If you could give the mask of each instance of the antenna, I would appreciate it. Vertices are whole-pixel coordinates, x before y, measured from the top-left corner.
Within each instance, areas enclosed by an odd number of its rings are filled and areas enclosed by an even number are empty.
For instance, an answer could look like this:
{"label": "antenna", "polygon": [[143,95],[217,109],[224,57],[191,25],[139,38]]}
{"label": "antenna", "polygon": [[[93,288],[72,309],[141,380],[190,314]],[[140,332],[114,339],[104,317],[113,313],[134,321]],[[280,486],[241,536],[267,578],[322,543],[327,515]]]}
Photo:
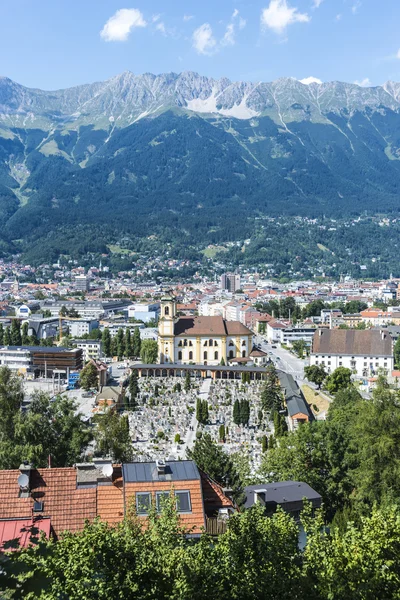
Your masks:
{"label": "antenna", "polygon": [[29,485],[29,479],[28,475],[21,473],[23,474],[20,474],[17,481],[20,488],[23,489],[28,489]]}
{"label": "antenna", "polygon": [[104,476],[109,478],[112,476],[113,472],[113,468],[112,464],[108,463],[104,465],[103,464],[102,471]]}

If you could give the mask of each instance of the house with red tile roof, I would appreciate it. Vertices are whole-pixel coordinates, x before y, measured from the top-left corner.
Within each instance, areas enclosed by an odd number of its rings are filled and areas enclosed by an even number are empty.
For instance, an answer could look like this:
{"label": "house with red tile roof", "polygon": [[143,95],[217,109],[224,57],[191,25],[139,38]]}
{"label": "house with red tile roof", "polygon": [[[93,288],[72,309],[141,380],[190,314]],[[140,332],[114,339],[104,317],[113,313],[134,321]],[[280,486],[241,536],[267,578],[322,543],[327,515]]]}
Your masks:
{"label": "house with red tile roof", "polygon": [[191,460],[159,462],[141,462],[112,465],[109,460],[96,459],[91,463],[82,463],[69,468],[39,469],[23,464],[19,470],[0,470],[0,491],[2,499],[0,506],[0,548],[5,549],[8,543],[16,540],[21,547],[35,542],[40,533],[57,539],[63,531],[81,531],[87,521],[92,521],[98,517],[112,525],[118,525],[132,508],[145,527],[150,506],[154,505],[160,511],[162,507],[163,499],[173,495],[182,526],[186,528],[188,535],[199,535],[207,528],[209,519],[217,516],[220,509],[234,510],[234,505],[219,485],[198,469],[197,465]]}

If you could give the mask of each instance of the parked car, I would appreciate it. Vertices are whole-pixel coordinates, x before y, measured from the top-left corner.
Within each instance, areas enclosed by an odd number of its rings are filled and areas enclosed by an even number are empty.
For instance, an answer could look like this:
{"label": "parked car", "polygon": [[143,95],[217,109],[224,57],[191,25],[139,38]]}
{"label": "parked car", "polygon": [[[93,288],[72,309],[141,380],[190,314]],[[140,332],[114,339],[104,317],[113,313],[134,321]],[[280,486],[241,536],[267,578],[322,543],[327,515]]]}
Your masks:
{"label": "parked car", "polygon": [[270,346],[274,349],[275,349],[278,347],[275,345]]}

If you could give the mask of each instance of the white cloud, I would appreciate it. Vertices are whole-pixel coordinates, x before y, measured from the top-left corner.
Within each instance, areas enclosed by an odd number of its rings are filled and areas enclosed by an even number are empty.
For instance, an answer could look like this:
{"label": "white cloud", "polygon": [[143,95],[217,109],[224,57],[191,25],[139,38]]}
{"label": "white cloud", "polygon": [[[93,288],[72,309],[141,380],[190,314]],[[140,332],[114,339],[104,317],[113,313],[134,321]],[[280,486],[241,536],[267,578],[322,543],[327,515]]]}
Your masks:
{"label": "white cloud", "polygon": [[236,18],[239,14],[239,10],[238,9],[234,9],[234,11],[232,15],[232,19]]}
{"label": "white cloud", "polygon": [[356,14],[361,6],[362,4],[361,0],[356,0],[352,6],[352,8],[351,9],[353,14]]}
{"label": "white cloud", "polygon": [[160,14],[155,14],[154,16],[153,14],[151,21],[152,19],[152,23],[154,23],[160,20],[161,16]]}
{"label": "white cloud", "polygon": [[245,28],[246,26],[247,21],[244,18],[240,17],[239,20],[239,29],[241,30]]}
{"label": "white cloud", "polygon": [[372,85],[372,83],[369,78],[364,78],[364,79],[359,81],[359,80],[354,81],[354,84],[359,86],[362,87],[371,87]]}
{"label": "white cloud", "polygon": [[162,22],[158,22],[156,26],[156,30],[160,31],[162,34],[166,36],[167,34],[166,28],[164,23]]}
{"label": "white cloud", "polygon": [[100,36],[106,41],[125,41],[127,40],[132,29],[142,27],[146,27],[147,24],[141,12],[137,9],[119,9],[114,15],[108,19],[100,33]]}
{"label": "white cloud", "polygon": [[311,76],[298,81],[305,85],[309,85],[312,83],[322,84],[323,82],[319,79]]}
{"label": "white cloud", "polygon": [[228,24],[224,35],[221,41],[221,46],[225,46],[234,45],[235,43],[235,30],[234,26],[232,23]]}
{"label": "white cloud", "polygon": [[196,51],[200,54],[207,55],[211,55],[216,50],[217,44],[216,40],[213,35],[212,29],[208,22],[203,24],[193,32],[192,39],[192,44]]}
{"label": "white cloud", "polygon": [[340,21],[342,17],[342,14],[340,13],[336,15],[336,18],[335,16],[336,21]]}
{"label": "white cloud", "polygon": [[396,54],[396,58],[400,60],[400,49],[399,49]]}
{"label": "white cloud", "polygon": [[195,17],[192,15],[184,15],[183,18],[184,21],[186,22],[191,20]]}
{"label": "white cloud", "polygon": [[277,33],[283,33],[288,25],[298,22],[309,22],[310,18],[308,14],[298,12],[298,8],[291,7],[287,4],[287,0],[271,0],[268,8],[263,8],[261,15],[261,26],[266,29],[267,28],[271,29]]}
{"label": "white cloud", "polygon": [[324,0],[313,0],[313,7],[315,8],[319,8],[323,1]]}

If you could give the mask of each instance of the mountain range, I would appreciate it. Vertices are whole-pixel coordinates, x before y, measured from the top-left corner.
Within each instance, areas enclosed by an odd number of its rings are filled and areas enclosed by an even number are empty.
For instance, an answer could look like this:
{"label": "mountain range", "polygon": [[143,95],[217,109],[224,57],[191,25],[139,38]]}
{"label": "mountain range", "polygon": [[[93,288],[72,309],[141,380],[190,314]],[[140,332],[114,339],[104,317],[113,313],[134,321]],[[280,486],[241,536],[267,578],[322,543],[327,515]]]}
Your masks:
{"label": "mountain range", "polygon": [[[40,240],[65,232],[66,238],[58,250],[68,250],[68,231],[74,231],[77,225],[97,229],[98,235],[161,236],[165,239],[208,243],[251,236],[253,219],[268,215],[337,216],[367,213],[398,213],[400,204],[400,83],[388,82],[382,86],[366,88],[342,82],[306,83],[286,77],[269,83],[232,82],[225,78],[215,80],[192,72],[136,75],[126,72],[106,81],[55,91],[30,89],[0,76],[0,226],[2,245],[21,243],[26,247],[41,246]],[[83,250],[91,249],[88,241]]]}

